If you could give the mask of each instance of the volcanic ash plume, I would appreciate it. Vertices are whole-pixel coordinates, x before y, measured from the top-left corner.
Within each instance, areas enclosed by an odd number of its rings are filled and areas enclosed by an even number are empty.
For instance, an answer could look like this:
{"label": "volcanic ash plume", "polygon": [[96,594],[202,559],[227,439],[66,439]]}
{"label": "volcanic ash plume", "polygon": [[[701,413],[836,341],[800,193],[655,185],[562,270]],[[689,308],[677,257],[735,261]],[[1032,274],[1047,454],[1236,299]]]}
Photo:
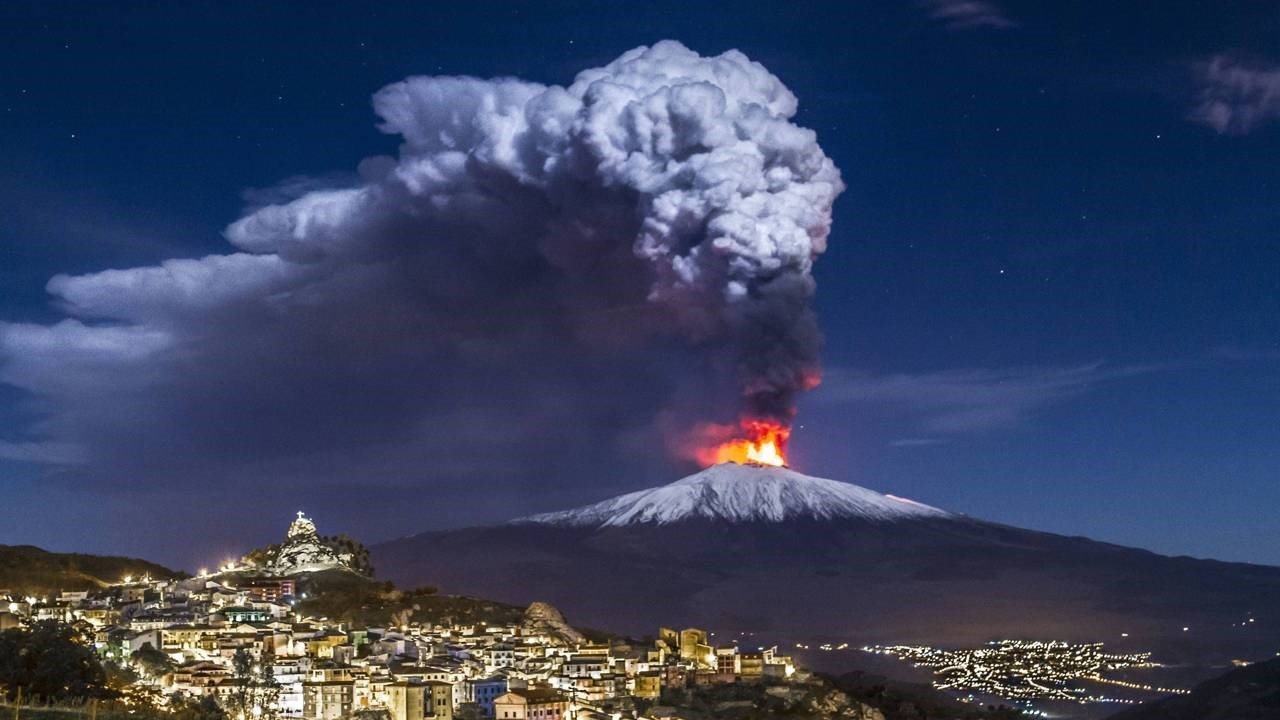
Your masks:
{"label": "volcanic ash plume", "polygon": [[[607,399],[631,395],[642,409],[655,392],[690,433],[703,421],[788,428],[796,395],[817,383],[819,334],[811,307],[813,261],[825,250],[833,202],[844,185],[811,131],[791,123],[798,101],[774,75],[736,50],[709,59],[671,41],[629,51],[605,67],[582,71],[569,87],[461,77],[413,77],[381,89],[372,100],[383,131],[403,138],[398,157],[367,158],[351,183],[328,189],[303,180],[281,190],[290,197],[252,210],[225,233],[239,253],[52,280],[48,288],[74,318],[52,326],[0,325],[0,349],[10,358],[0,379],[53,399],[65,411],[46,426],[74,441],[122,442],[116,407],[137,407],[138,435],[159,437],[207,420],[204,432],[166,444],[215,457],[249,442],[265,453],[385,438],[470,430],[452,448],[506,434],[534,433],[576,417],[583,424],[612,422]],[[246,404],[255,408],[255,427],[227,421]],[[708,390],[694,376],[731,379],[727,387]],[[440,421],[461,406],[469,416]]]}
{"label": "volcanic ash plume", "polygon": [[619,301],[606,286],[620,271],[644,278],[646,301],[665,311],[655,333],[675,332],[688,343],[706,350],[716,366],[737,376],[744,427],[760,422],[788,427],[796,394],[817,384],[819,335],[810,302],[814,289],[811,264],[826,247],[833,201],[843,187],[838,170],[822,151],[813,132],[792,124],[797,99],[764,67],[736,51],[706,59],[673,41],[628,52],[605,67],[582,72],[569,88],[539,86],[512,80],[484,81],[462,78],[416,77],[383,89],[374,99],[385,130],[404,136],[401,160],[375,183],[337,198],[314,193],[285,208],[269,208],[238,223],[230,235],[237,244],[256,251],[307,252],[337,236],[349,245],[352,227],[339,232],[327,227],[329,217],[386,216],[406,202],[421,212],[466,224],[489,205],[537,212],[547,230],[535,238],[540,253],[565,274],[564,283],[586,293],[576,312]]}

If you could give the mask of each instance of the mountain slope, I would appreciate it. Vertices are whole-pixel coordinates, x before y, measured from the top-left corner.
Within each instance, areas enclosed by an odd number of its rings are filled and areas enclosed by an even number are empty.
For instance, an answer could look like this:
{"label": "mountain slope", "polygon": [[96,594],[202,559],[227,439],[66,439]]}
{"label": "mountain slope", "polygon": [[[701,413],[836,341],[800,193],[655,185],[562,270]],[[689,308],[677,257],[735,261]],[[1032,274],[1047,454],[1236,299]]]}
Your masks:
{"label": "mountain slope", "polygon": [[1280,718],[1280,657],[1271,660],[1236,669],[1222,676],[1202,683],[1193,688],[1190,695],[1180,696],[1146,704],[1112,716],[1110,720],[1275,720]]}
{"label": "mountain slope", "polygon": [[68,553],[53,553],[34,546],[12,546],[0,545],[0,590],[8,590],[18,595],[49,596],[63,590],[71,591],[98,589],[129,575],[138,576],[149,575],[156,578],[180,577],[180,573],[141,559]]}
{"label": "mountain slope", "polygon": [[[825,639],[857,644],[883,643],[974,644],[1001,637],[1102,641],[1117,649],[1156,650],[1166,659],[1206,665],[1231,658],[1269,656],[1280,643],[1280,617],[1264,617],[1280,606],[1280,568],[1169,557],[1104,543],[1013,528],[921,506],[854,486],[769,468],[733,467],[570,511],[540,515],[499,526],[428,533],[372,547],[376,566],[397,583],[424,583],[519,604],[539,599],[551,602],[582,624],[650,634],[657,625],[691,625],[789,643]],[[1243,629],[1239,622],[1251,611],[1259,621]]]}

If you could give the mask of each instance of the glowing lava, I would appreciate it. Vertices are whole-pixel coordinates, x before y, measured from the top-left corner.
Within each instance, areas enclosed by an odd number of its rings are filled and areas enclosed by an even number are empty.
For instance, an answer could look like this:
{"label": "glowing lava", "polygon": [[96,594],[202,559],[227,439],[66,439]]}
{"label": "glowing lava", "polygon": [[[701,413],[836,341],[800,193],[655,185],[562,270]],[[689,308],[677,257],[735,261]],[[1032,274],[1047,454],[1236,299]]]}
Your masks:
{"label": "glowing lava", "polygon": [[785,452],[786,444],[790,434],[790,428],[762,421],[751,421],[743,423],[744,436],[736,438],[705,450],[699,453],[699,459],[706,465],[717,464],[725,462],[752,463],[774,466],[786,466]]}

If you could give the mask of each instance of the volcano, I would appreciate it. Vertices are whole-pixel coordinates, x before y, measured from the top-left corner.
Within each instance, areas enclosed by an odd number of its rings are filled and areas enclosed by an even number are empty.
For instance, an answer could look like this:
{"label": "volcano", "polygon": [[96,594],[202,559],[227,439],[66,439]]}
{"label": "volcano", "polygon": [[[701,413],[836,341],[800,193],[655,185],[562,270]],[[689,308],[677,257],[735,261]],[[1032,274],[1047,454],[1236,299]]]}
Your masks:
{"label": "volcano", "polygon": [[650,524],[663,525],[695,520],[735,523],[851,519],[886,521],[919,517],[938,517],[950,515],[944,511],[912,501],[881,494],[855,485],[807,476],[786,468],[755,464],[724,463],[714,466],[666,486],[635,492],[581,508],[532,516],[513,522],[603,528]]}
{"label": "volcano", "polygon": [[1162,555],[1078,537],[1067,537],[988,522],[842,482],[807,476],[784,467],[724,463],[661,487],[635,492],[579,508],[521,518],[502,525],[425,533],[373,547],[379,573],[401,584],[430,583],[449,590],[517,603],[545,600],[562,609],[577,624],[622,632],[651,633],[660,625],[699,626],[730,636],[747,633],[774,642],[913,643],[960,646],[1001,638],[1056,639],[1083,642],[1103,641],[1115,649],[1153,650],[1165,659],[1203,666],[1272,655],[1280,645],[1280,568]]}

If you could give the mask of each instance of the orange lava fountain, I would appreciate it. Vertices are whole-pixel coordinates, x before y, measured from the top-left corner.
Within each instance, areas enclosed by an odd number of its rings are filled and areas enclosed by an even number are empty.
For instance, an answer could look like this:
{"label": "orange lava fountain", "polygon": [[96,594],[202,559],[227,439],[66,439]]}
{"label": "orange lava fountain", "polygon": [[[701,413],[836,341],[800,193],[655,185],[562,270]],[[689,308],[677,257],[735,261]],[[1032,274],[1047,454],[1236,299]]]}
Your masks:
{"label": "orange lava fountain", "polygon": [[790,433],[789,428],[773,423],[762,421],[749,421],[743,423],[744,436],[698,452],[698,458],[703,464],[708,465],[726,462],[751,463],[781,467],[786,466],[785,449]]}

